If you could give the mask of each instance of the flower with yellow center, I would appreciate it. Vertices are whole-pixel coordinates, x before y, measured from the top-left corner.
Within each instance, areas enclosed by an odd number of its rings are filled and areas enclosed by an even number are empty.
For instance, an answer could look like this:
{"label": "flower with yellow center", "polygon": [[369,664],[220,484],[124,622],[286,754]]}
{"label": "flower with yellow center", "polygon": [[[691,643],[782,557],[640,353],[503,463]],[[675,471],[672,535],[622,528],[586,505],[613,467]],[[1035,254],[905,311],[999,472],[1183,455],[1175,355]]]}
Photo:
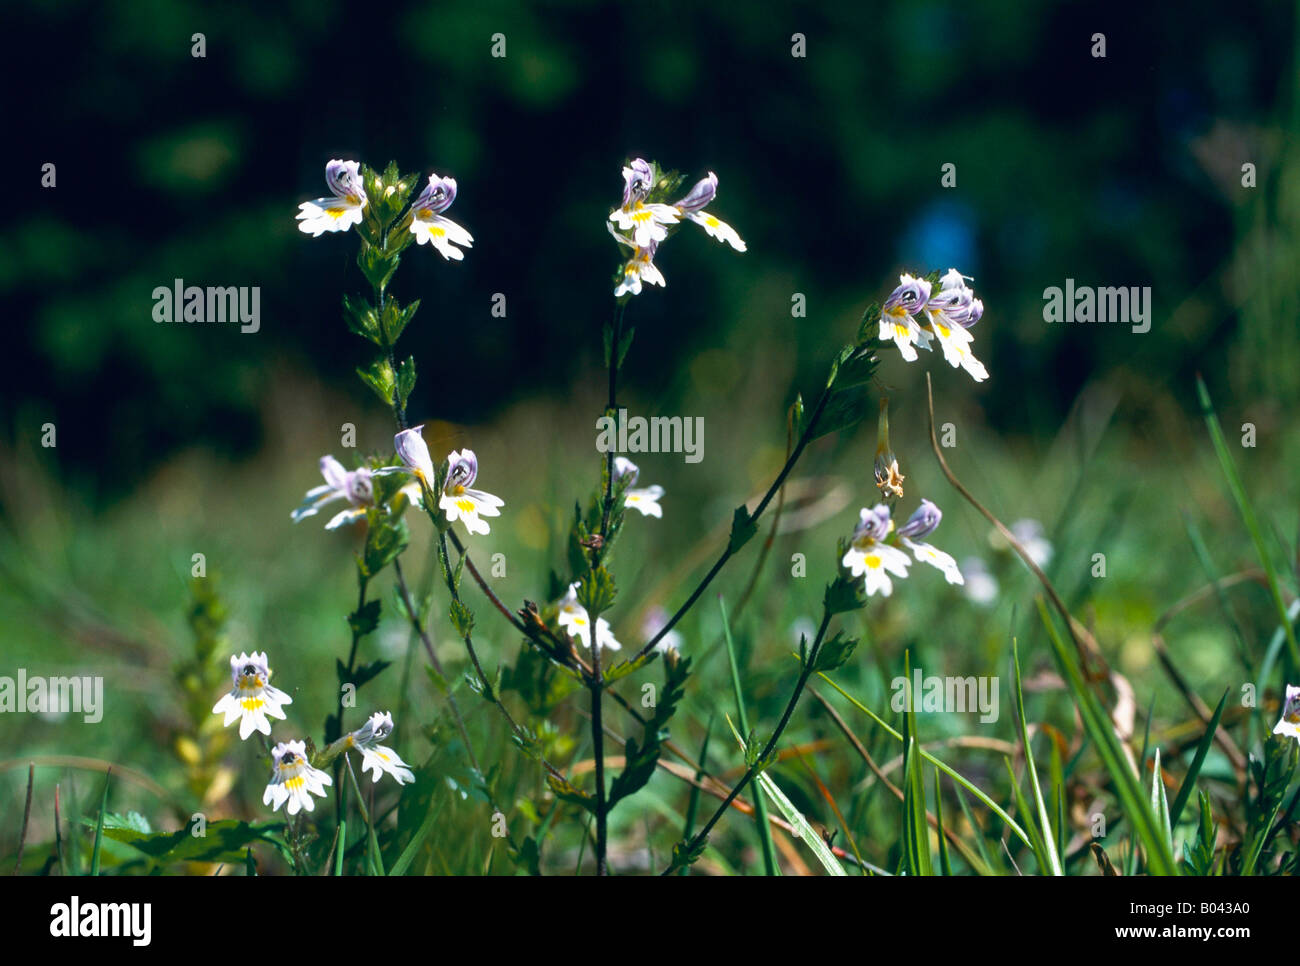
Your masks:
{"label": "flower with yellow center", "polygon": [[276,811],[287,802],[287,813],[291,816],[304,809],[309,812],[314,810],[313,796],[326,797],[325,786],[333,784],[331,776],[324,772],[311,766],[306,757],[305,741],[279,742],[272,751],[273,766],[271,780],[264,791],[263,805],[272,805]]}
{"label": "flower with yellow center", "polygon": [[920,327],[913,316],[922,312],[930,296],[931,283],[924,279],[919,279],[909,274],[902,274],[900,278],[900,284],[883,305],[877,336],[883,341],[893,341],[906,361],[915,361],[918,357],[915,345],[930,350],[931,335]]}
{"label": "flower with yellow center", "polygon": [[448,471],[439,505],[445,512],[449,524],[461,519],[471,534],[476,533],[486,534],[490,532],[489,524],[479,517],[484,516],[499,516],[504,501],[494,495],[469,487],[476,479],[478,469],[476,454],[467,448],[462,451],[452,451],[448,457]]}
{"label": "flower with yellow center", "polygon": [[[592,648],[592,623],[588,610],[578,602],[577,595],[578,583],[571,584],[565,597],[560,601],[557,621],[571,637],[578,637],[587,648]],[[595,623],[595,638],[597,647],[613,651],[621,649],[621,644],[614,637],[607,621],[603,618],[598,618]]]}
{"label": "flower with yellow center", "polygon": [[324,232],[339,232],[361,222],[368,199],[362,185],[358,162],[335,159],[328,162],[326,169],[326,180],[333,197],[300,203],[297,219],[300,223],[299,230],[317,237]]}
{"label": "flower with yellow center", "polygon": [[911,561],[903,551],[884,542],[893,528],[889,508],[882,503],[871,509],[863,508],[860,512],[860,521],[854,533],[853,539],[841,562],[853,577],[863,577],[866,595],[870,596],[878,592],[883,596],[890,596],[893,586],[890,573],[899,578],[906,578]]}
{"label": "flower with yellow center", "polygon": [[371,715],[362,727],[347,736],[348,746],[357,749],[362,754],[362,772],[373,770],[373,782],[377,784],[383,771],[391,775],[399,785],[414,781],[414,774],[396,752],[378,743],[392,733],[394,726],[391,714],[387,712],[378,712]]}
{"label": "flower with yellow center", "polygon": [[945,552],[923,542],[918,538],[932,534],[942,520],[942,513],[935,504],[927,499],[922,499],[919,507],[912,515],[897,531],[899,539],[904,546],[911,550],[917,560],[929,564],[942,572],[949,584],[964,585],[964,578],[953,557]]}
{"label": "flower with yellow center", "polygon": [[467,248],[472,247],[473,239],[466,229],[442,215],[455,199],[457,187],[455,180],[431,174],[426,187],[411,205],[411,223],[408,230],[415,236],[417,244],[431,244],[448,260],[463,260],[464,253],[457,245]]}
{"label": "flower with yellow center", "polygon": [[1287,685],[1285,691],[1285,700],[1282,714],[1273,731],[1274,734],[1287,735],[1300,740],[1300,687]]}
{"label": "flower with yellow center", "polygon": [[254,730],[268,736],[272,733],[268,716],[283,720],[287,718],[281,706],[291,704],[292,700],[288,695],[269,684],[271,673],[265,652],[234,655],[230,658],[233,686],[231,691],[222,697],[212,709],[214,714],[224,714],[223,728],[231,725],[236,719],[240,719],[240,738],[245,741]]}
{"label": "flower with yellow center", "polygon": [[942,277],[940,291],[929,298],[923,308],[925,323],[923,330],[933,335],[939,343],[946,361],[953,367],[965,369],[977,383],[988,379],[988,370],[971,352],[973,337],[968,329],[983,315],[983,303],[974,297],[973,290],[966,285],[965,278],[954,267]]}
{"label": "flower with yellow center", "polygon": [[709,172],[706,178],[700,180],[687,195],[673,206],[688,219],[704,228],[706,234],[720,242],[728,244],[738,252],[745,252],[747,247],[734,228],[702,208],[713,201],[716,195],[718,179],[715,173]]}

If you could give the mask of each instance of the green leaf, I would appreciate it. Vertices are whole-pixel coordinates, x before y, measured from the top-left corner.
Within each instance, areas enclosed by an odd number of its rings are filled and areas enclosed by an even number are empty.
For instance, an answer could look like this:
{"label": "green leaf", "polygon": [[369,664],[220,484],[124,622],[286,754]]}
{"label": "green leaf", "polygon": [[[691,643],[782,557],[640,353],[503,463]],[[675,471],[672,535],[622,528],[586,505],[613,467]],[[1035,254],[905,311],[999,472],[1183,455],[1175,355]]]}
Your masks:
{"label": "green leaf", "polygon": [[366,602],[359,610],[349,614],[347,620],[352,633],[359,639],[373,632],[378,625],[381,608],[381,600],[375,599]]}
{"label": "green leaf", "polygon": [[848,661],[859,643],[858,639],[845,638],[841,632],[837,632],[833,637],[828,640],[824,641],[816,656],[812,669],[814,671],[831,671],[840,667]]}
{"label": "green leaf", "polygon": [[866,385],[856,385],[845,388],[832,390],[823,413],[809,441],[814,440],[855,425],[863,419],[871,408],[869,401],[869,393]]}
{"label": "green leaf", "polygon": [[701,856],[708,843],[701,841],[692,848],[688,848],[690,842],[682,840],[674,844],[672,851],[672,858],[667,872],[671,873],[694,864]]}
{"label": "green leaf", "polygon": [[600,614],[608,609],[613,603],[617,594],[614,578],[603,565],[589,571],[580,579],[577,591],[578,602],[587,610],[594,629],[594,624]]}
{"label": "green leaf", "polygon": [[384,290],[400,264],[400,258],[394,253],[384,253],[379,248],[364,244],[358,254],[357,263],[363,275],[375,290]]}
{"label": "green leaf", "polygon": [[378,358],[368,367],[364,369],[360,368],[356,370],[362,381],[374,391],[385,404],[391,407],[394,401],[395,385],[396,376],[387,358]]}
{"label": "green leaf", "polygon": [[[827,587],[823,599],[823,606],[826,612],[832,615],[856,610],[864,606],[863,585],[861,580],[851,579],[840,573]],[[839,556],[843,556],[842,551]]]}
{"label": "green leaf", "polygon": [[548,785],[555,796],[563,801],[578,805],[594,815],[597,804],[594,797],[582,791],[568,781],[548,773],[547,778]]}
{"label": "green leaf", "polygon": [[378,317],[376,311],[368,302],[361,298],[354,298],[344,295],[343,302],[345,317],[350,331],[368,340],[377,345],[382,345]]}
{"label": "green leaf", "polygon": [[416,365],[414,356],[410,356],[400,364],[396,380],[396,394],[399,404],[404,408],[416,382]]}
{"label": "green leaf", "polygon": [[1197,746],[1193,759],[1171,807],[1169,816],[1171,825],[1176,827],[1186,804],[1195,786],[1196,781],[1213,741],[1226,705],[1229,692],[1226,690],[1215,710],[1205,732]]}
{"label": "green leaf", "polygon": [[268,842],[283,853],[286,847],[277,835],[284,827],[283,823],[265,822],[252,823],[228,819],[207,823],[200,836],[193,833],[200,830],[195,822],[173,833],[159,833],[147,835],[128,829],[105,829],[104,834],[108,837],[128,845],[148,856],[161,866],[182,862],[238,863],[245,860],[248,847],[258,842]]}
{"label": "green leaf", "polygon": [[751,518],[746,506],[742,504],[735,509],[729,539],[729,552],[733,554],[742,548],[757,532],[757,522]]}
{"label": "green leaf", "polygon": [[355,667],[349,676],[348,668],[336,657],[336,670],[340,685],[351,684],[358,689],[371,680],[392,664],[391,662],[380,660]]}
{"label": "green leaf", "polygon": [[450,618],[460,637],[464,638],[470,636],[474,625],[474,617],[472,611],[457,597],[451,601],[449,610]]}
{"label": "green leaf", "polygon": [[1199,792],[1200,816],[1195,841],[1184,841],[1183,846],[1184,868],[1185,873],[1197,876],[1209,876],[1214,874],[1215,858],[1215,845],[1217,838],[1217,826],[1213,819],[1210,798],[1203,792]]}
{"label": "green leaf", "polygon": [[362,562],[366,576],[373,577],[404,551],[409,543],[410,535],[409,527],[404,519],[394,519],[378,512],[368,514],[369,523]]}

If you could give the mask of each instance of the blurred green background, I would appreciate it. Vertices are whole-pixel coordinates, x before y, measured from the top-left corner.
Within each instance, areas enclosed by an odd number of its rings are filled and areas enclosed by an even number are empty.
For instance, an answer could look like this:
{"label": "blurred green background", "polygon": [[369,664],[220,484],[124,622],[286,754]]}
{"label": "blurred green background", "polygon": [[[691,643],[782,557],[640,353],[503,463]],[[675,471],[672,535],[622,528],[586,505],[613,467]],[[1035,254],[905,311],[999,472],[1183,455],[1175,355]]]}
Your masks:
{"label": "blurred green background", "polygon": [[[460,192],[450,215],[476,238],[461,264],[411,249],[393,291],[423,305],[401,346],[421,367],[410,416],[428,424],[435,455],[468,444],[480,454],[480,486],[506,499],[505,516],[472,545],[478,560],[504,551],[509,567],[496,590],[510,604],[543,597],[572,509],[598,481],[592,425],[604,402],[600,342],[617,255],[602,222],[621,194],[620,164],[635,155],[721,182],[715,210],[749,242],[744,256],[685,231],[657,259],[669,285],[634,298],[627,317],[638,327],[621,394],[634,414],[705,416],[705,461],[693,466],[670,454],[640,458],[642,482],[665,485],[665,520],[631,520],[615,563],[625,603],[610,617],[621,639],[636,641],[644,607],[677,604],[722,540],[732,506],[764,489],[785,455],[784,408],[816,390],[831,356],[903,270],[962,269],[986,304],[974,348],[993,376],[980,386],[930,356],[939,419],[958,428],[952,467],[1002,520],[1040,519],[1056,549],[1048,572],[1138,688],[1138,705],[1178,712],[1148,644],[1156,617],[1208,579],[1188,543],[1182,512],[1196,520],[1222,573],[1253,565],[1194,406],[1193,375],[1204,374],[1230,436],[1255,423],[1259,445],[1236,455],[1279,547],[1294,543],[1300,439],[1291,418],[1300,378],[1296,283],[1300,220],[1295,6],[1264,1],[1233,4],[1057,3],[671,4],[555,3],[219,4],[143,0],[131,4],[13,3],[7,8],[14,71],[32,83],[7,92],[15,191],[0,228],[0,286],[9,322],[0,367],[0,645],[8,668],[107,676],[108,724],[0,717],[0,760],[66,753],[122,762],[176,787],[174,667],[193,647],[185,621],[192,553],[220,575],[233,649],[266,649],[294,703],[285,734],[314,731],[332,703],[333,658],[344,652],[356,535],[288,521],[323,452],[345,458],[339,428],[353,422],[361,451],[388,451],[392,421],[352,373],[369,348],[345,330],[339,297],[364,290],[351,235],[310,238],[295,230],[296,204],[323,194],[323,164],[335,156],[456,177]],[[948,511],[935,543],[960,558],[980,556],[998,573],[1003,593],[985,609],[921,572],[874,614],[855,684],[882,708],[905,646],[929,673],[1004,674],[1009,629],[1034,642],[1031,578],[989,545],[985,521],[956,501],[927,450],[922,372],[889,354],[881,373],[912,506],[924,494]],[[870,501],[874,419],[816,445],[797,474],[800,489],[743,628],[756,719],[771,720],[784,698],[792,623],[815,614],[841,536]],[[180,277],[188,284],[261,287],[261,330],[152,322],[152,289]],[[1152,288],[1153,328],[1044,323],[1043,290],[1066,281]],[[1167,634],[1191,683],[1210,701],[1242,675],[1229,626],[1205,609]],[[693,748],[711,711],[730,702],[712,592],[681,629],[706,654],[680,735]],[[418,672],[404,695],[395,669],[371,693],[430,718],[435,704]],[[513,661],[517,643],[477,598],[482,646],[493,664]],[[388,597],[373,656],[403,661],[411,642]],[[1232,598],[1244,625],[1268,623],[1265,591],[1248,585]],[[488,708],[471,712],[495,762],[512,756]],[[225,810],[258,813],[261,775],[238,784]],[[750,548],[716,587],[734,599],[754,564]],[[636,808],[623,810],[614,831],[633,841],[649,835]],[[413,580],[428,566],[427,527],[414,520]],[[128,782],[121,803],[156,813],[165,805]],[[404,754],[422,761],[430,745],[399,721]],[[449,624],[434,622],[448,664],[464,664]],[[668,803],[681,789],[661,776],[646,795]],[[19,801],[22,776],[0,773],[5,802]],[[789,577],[794,552],[808,555],[808,579]],[[44,163],[57,164],[57,188],[39,187]],[[1088,575],[1096,552],[1108,555],[1105,580]],[[790,318],[792,294],[807,296],[807,318]],[[57,426],[57,447],[40,446],[43,423]],[[506,58],[489,56],[494,33],[506,35]],[[791,57],[793,33],[806,35],[807,57]],[[1242,187],[1242,164],[1256,165],[1257,187]],[[490,315],[494,293],[506,294],[506,318]],[[205,34],[206,57],[191,57],[193,33]],[[945,163],[956,165],[956,188],[939,184]],[[1106,34],[1106,57],[1092,57],[1093,34]],[[583,720],[560,711],[561,731]]]}

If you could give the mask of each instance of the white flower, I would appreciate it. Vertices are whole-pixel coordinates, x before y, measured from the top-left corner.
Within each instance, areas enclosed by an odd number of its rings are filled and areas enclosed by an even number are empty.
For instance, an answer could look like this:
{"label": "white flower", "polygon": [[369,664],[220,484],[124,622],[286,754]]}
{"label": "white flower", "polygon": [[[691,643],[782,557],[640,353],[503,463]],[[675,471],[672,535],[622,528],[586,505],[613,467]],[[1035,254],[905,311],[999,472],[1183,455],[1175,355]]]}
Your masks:
{"label": "white flower", "polygon": [[882,503],[871,509],[863,508],[860,513],[860,520],[849,548],[841,560],[853,577],[864,577],[865,592],[869,596],[878,592],[887,597],[892,593],[891,573],[900,578],[906,578],[911,561],[903,551],[882,541],[894,527],[887,507]]}
{"label": "white flower", "polygon": [[[1046,537],[1041,523],[1034,519],[1024,518],[1011,523],[1010,531],[1039,568],[1045,568],[1052,558],[1054,552],[1052,544]],[[996,530],[991,533],[995,546],[1005,546],[1005,541]]]}
{"label": "white flower", "polygon": [[499,498],[480,490],[470,488],[477,475],[477,460],[474,452],[468,448],[462,451],[454,451],[448,455],[448,471],[439,505],[445,512],[449,523],[454,523],[458,519],[462,520],[470,533],[488,534],[491,527],[479,516],[500,516],[500,508],[505,503]]}
{"label": "white flower", "polygon": [[656,485],[645,488],[628,490],[625,494],[625,503],[627,507],[637,509],[642,515],[662,518],[663,512],[658,502],[664,493],[663,487]]}
{"label": "white flower", "polygon": [[931,335],[919,326],[913,316],[922,312],[930,296],[931,284],[927,281],[904,273],[900,278],[900,284],[884,303],[879,323],[878,338],[883,341],[893,341],[906,361],[914,361],[918,358],[915,345],[930,349]]}
{"label": "white flower", "polygon": [[[657,606],[649,611],[642,625],[642,633],[647,639],[652,639],[667,624],[669,616],[664,608]],[[684,640],[681,634],[675,629],[671,629],[656,643],[654,650],[661,654],[666,655],[670,652],[679,653]]]}
{"label": "white flower", "polygon": [[1273,729],[1273,733],[1290,736],[1300,740],[1300,687],[1287,685],[1285,691],[1285,701],[1281,717]]}
{"label": "white flower", "polygon": [[392,732],[394,726],[391,714],[387,712],[378,712],[370,716],[362,727],[348,735],[348,744],[361,752],[363,773],[369,769],[373,770],[373,782],[378,783],[382,771],[391,774],[399,785],[414,781],[414,775],[405,762],[392,750],[378,744]]}
{"label": "white flower", "polygon": [[300,221],[299,230],[317,237],[324,232],[345,231],[350,227],[361,222],[367,201],[360,174],[358,162],[335,159],[326,164],[326,182],[334,197],[301,203],[296,219]]}
{"label": "white flower", "polygon": [[630,460],[622,456],[615,456],[613,462],[613,479],[616,484],[626,478],[629,485],[634,485],[639,475],[639,467]]}
{"label": "white flower", "polygon": [[292,700],[288,695],[269,684],[272,673],[265,652],[248,654],[232,655],[230,662],[233,686],[231,691],[220,699],[212,709],[214,714],[224,714],[223,727],[228,727],[238,718],[240,722],[240,739],[245,740],[255,730],[269,736],[272,728],[267,716],[283,720],[286,716],[282,709],[283,705],[291,704]]}
{"label": "white flower", "polygon": [[352,505],[332,517],[325,526],[328,531],[365,518],[365,507],[373,503],[373,488],[370,471],[364,468],[349,472],[331,455],[320,458],[320,471],[326,482],[308,491],[301,505],[291,513],[291,519],[295,523],[315,514],[323,507],[340,499],[345,499]]}
{"label": "white flower", "polygon": [[[571,637],[578,637],[584,645],[590,649],[592,645],[591,622],[588,611],[577,600],[578,583],[571,584],[565,597],[560,601],[557,621]],[[607,621],[603,617],[596,620],[596,644],[602,649],[619,650],[622,646],[614,637]]]}
{"label": "white flower", "polygon": [[964,592],[967,598],[977,605],[988,606],[996,601],[999,591],[999,584],[980,557],[967,557],[961,562],[960,568],[965,577]]}
{"label": "white flower", "polygon": [[645,249],[667,237],[666,227],[677,223],[680,217],[678,209],[673,206],[664,204],[645,204],[644,199],[653,188],[653,172],[649,164],[638,157],[624,167],[622,172],[625,183],[622,205],[610,213],[609,220],[623,230],[633,232],[634,247]]}
{"label": "white flower", "polygon": [[715,199],[717,188],[717,175],[710,171],[706,177],[700,180],[685,197],[673,206],[691,221],[701,226],[709,236],[719,241],[731,245],[737,252],[745,252],[748,248],[733,227],[703,209]]}
{"label": "white flower", "polygon": [[927,321],[926,328],[939,342],[946,361],[954,368],[964,368],[978,383],[988,378],[988,371],[970,350],[973,339],[968,326],[983,313],[982,305],[965,282],[965,278],[955,269],[950,269],[941,280],[941,290],[929,298],[923,309]]}
{"label": "white flower", "polygon": [[910,549],[917,560],[927,563],[943,572],[948,583],[959,585],[964,583],[964,579],[953,557],[946,553],[916,538],[927,536],[936,529],[942,518],[942,513],[934,503],[926,499],[922,499],[921,504],[905,524],[898,529],[898,536],[903,545]]}
{"label": "white flower", "polygon": [[472,247],[473,240],[468,230],[440,214],[454,202],[457,188],[455,180],[431,174],[427,186],[411,205],[412,219],[409,230],[415,237],[417,244],[431,243],[447,260],[463,260],[464,252],[455,246]]}
{"label": "white flower", "polygon": [[292,816],[303,810],[314,811],[313,795],[326,797],[324,786],[333,784],[331,776],[309,764],[306,757],[305,741],[279,742],[272,751],[273,767],[271,780],[264,793],[263,803],[273,805],[273,810],[277,810],[288,801],[287,813]]}
{"label": "white flower", "polygon": [[[658,268],[654,265],[653,260],[657,247],[657,242],[653,242],[650,246],[636,249],[624,266],[622,276],[614,292],[616,298],[628,293],[638,295],[642,292],[642,283],[666,287],[666,280]],[[615,236],[621,240],[621,236]]]}
{"label": "white flower", "polygon": [[422,425],[400,431],[394,438],[395,451],[407,469],[425,486],[432,489],[436,482],[436,474],[427,445],[422,437]]}

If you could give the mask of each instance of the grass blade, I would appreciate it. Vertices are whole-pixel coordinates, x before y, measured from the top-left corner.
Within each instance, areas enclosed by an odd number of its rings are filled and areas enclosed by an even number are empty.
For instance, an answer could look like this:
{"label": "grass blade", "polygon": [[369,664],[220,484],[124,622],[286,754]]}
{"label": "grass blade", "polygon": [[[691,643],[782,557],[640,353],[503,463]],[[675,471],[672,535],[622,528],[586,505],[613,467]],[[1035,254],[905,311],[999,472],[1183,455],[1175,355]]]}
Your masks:
{"label": "grass blade", "polygon": [[90,875],[95,876],[100,875],[101,851],[105,816],[109,784],[111,779],[111,767],[106,774],[95,830],[92,851]]}
{"label": "grass blade", "polygon": [[387,873],[388,876],[400,876],[404,875],[416,856],[424,840],[432,830],[436,819],[441,810],[443,800],[440,795],[431,800],[427,815],[422,823],[413,835],[410,841]]}
{"label": "grass blade", "polygon": [[1203,415],[1210,433],[1215,451],[1231,492],[1243,519],[1264,569],[1270,593],[1286,636],[1286,640],[1293,665],[1300,668],[1300,647],[1282,595],[1272,557],[1267,549],[1255,511],[1236,468],[1204,381],[1198,373],[1197,378],[1197,392]]}
{"label": "grass blade", "polygon": [[[723,599],[719,594],[719,606],[721,611],[725,642],[729,659],[732,684],[741,730],[747,737],[750,731],[740,680],[739,669],[729,619]],[[769,819],[763,796],[755,796],[755,819],[757,823],[764,865],[765,874],[771,876],[780,874],[776,863]]]}
{"label": "grass blade", "polygon": [[1044,871],[1056,876],[1064,875],[1055,841],[1052,834],[1051,824],[1038,778],[1031,745],[1029,739],[1024,709],[1021,672],[1018,656],[1018,643],[1013,635],[1012,642],[1017,718],[1028,774],[1037,812],[1041,843],[1045,855],[1039,855],[1040,865]]}
{"label": "grass blade", "polygon": [[[1028,847],[1032,848],[1032,842],[1024,830],[1003,808],[968,779],[923,748],[918,748],[919,754],[923,760],[938,768],[960,786],[969,792],[991,811]],[[903,741],[903,735],[896,730],[862,703],[847,692],[823,672],[818,672],[819,676],[844,697],[856,708],[870,718],[881,728],[896,740]]]}
{"label": "grass blade", "polygon": [[1229,692],[1225,690],[1224,694],[1215,710],[1204,735],[1198,745],[1191,764],[1169,811],[1170,825],[1176,827],[1183,810],[1194,789],[1196,780],[1212,744],[1225,708]]}
{"label": "grass blade", "polygon": [[1121,806],[1144,847],[1149,871],[1158,875],[1178,875],[1178,869],[1163,832],[1163,825],[1153,812],[1119,743],[1108,714],[1084,681],[1073,650],[1064,644],[1042,600],[1039,596],[1037,603],[1042,621],[1052,645],[1055,658],[1078,709],[1086,730],[1110,777]]}
{"label": "grass blade", "polygon": [[[835,876],[848,876],[846,871],[816,830],[812,828],[802,814],[764,771],[759,771],[755,778],[759,786],[771,799],[781,813],[794,829],[800,839],[806,844],[829,874]],[[743,753],[747,751],[746,744],[728,715],[726,720]]]}

